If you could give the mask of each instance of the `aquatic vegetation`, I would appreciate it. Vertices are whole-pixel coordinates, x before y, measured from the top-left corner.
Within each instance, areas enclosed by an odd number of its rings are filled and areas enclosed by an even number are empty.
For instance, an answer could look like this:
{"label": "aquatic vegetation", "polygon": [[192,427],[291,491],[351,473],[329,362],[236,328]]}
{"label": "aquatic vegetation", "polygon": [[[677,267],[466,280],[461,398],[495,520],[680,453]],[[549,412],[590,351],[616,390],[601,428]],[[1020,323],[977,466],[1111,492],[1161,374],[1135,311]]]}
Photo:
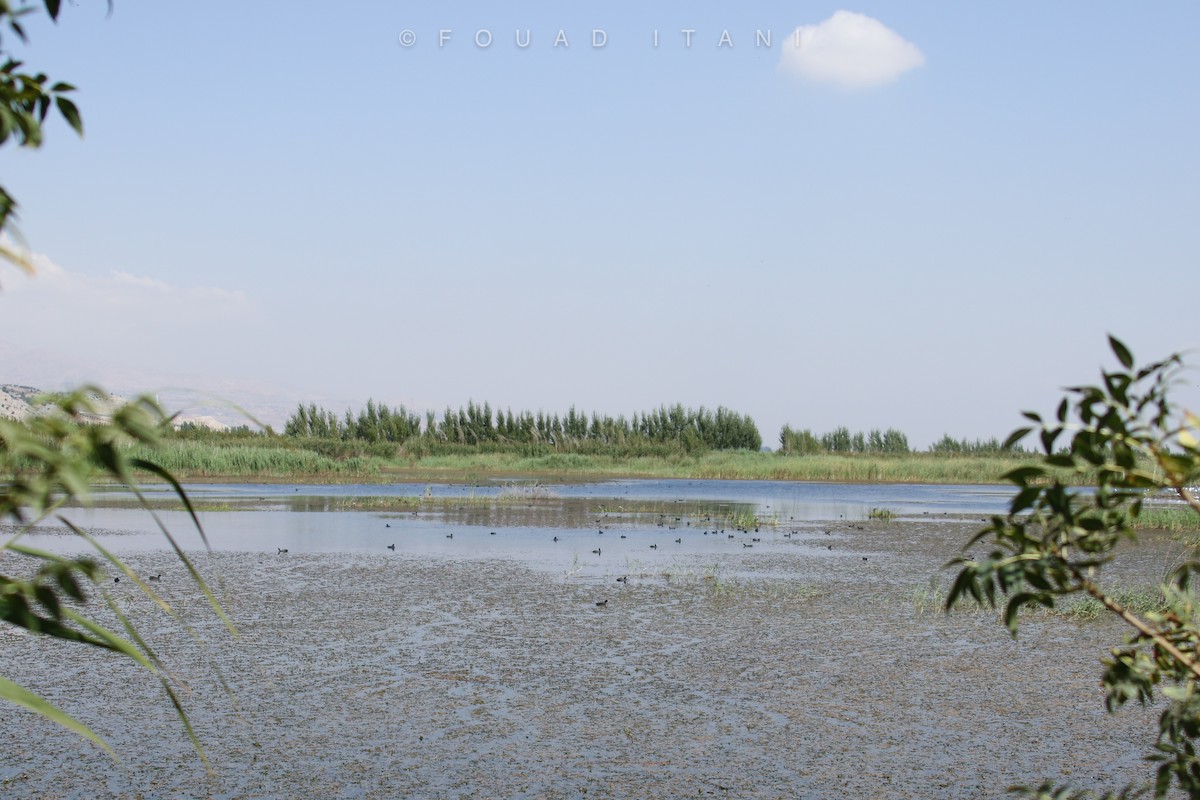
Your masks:
{"label": "aquatic vegetation", "polygon": [[[1129,612],[1140,616],[1163,613],[1168,610],[1168,604],[1161,590],[1157,587],[1139,587],[1130,589],[1116,589],[1110,592],[1109,596]],[[1048,609],[1048,613],[1074,620],[1085,621],[1099,619],[1111,613],[1100,600],[1089,596],[1072,597],[1066,604],[1057,605],[1052,609]]]}
{"label": "aquatic vegetation", "polygon": [[1178,533],[1191,532],[1200,532],[1200,517],[1188,506],[1181,504],[1170,505],[1146,503],[1143,507],[1136,520],[1136,528],[1161,530]]}
{"label": "aquatic vegetation", "polygon": [[913,588],[911,597],[914,610],[918,616],[934,615],[943,613],[947,597],[947,593],[938,583],[936,578],[931,578],[927,584]]}
{"label": "aquatic vegetation", "polygon": [[228,477],[252,476],[257,477],[283,477],[329,475],[371,475],[379,472],[383,462],[370,457],[332,458],[308,449],[260,444],[225,447],[213,442],[171,438],[165,440],[156,450],[142,445],[132,445],[129,455],[131,459],[146,459],[152,455],[160,465],[172,473],[189,476]]}
{"label": "aquatic vegetation", "polygon": [[[348,439],[282,437],[250,432],[228,433],[168,433],[162,452],[174,473],[191,478],[233,477],[284,478],[295,481],[478,481],[494,475],[562,478],[577,477],[640,477],[757,480],[787,480],[856,483],[887,482],[934,483],[1000,483],[1004,474],[1022,463],[1018,454],[970,455],[919,453],[897,454],[817,454],[795,455],[746,450],[700,450],[693,452],[666,442],[639,441],[613,444],[586,439],[573,445],[492,441],[475,445],[431,440],[424,436],[399,444]],[[1075,483],[1086,483],[1086,476],[1064,476]]]}

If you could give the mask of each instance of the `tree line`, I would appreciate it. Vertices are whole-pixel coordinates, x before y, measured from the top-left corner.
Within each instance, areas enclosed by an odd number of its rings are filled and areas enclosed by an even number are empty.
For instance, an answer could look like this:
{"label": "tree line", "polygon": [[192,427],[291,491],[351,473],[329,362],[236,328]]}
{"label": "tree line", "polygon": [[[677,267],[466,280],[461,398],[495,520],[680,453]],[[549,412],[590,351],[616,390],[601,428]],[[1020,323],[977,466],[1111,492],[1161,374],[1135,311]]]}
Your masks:
{"label": "tree line", "polygon": [[393,408],[370,400],[357,415],[348,410],[341,416],[315,404],[299,404],[285,424],[284,435],[308,438],[327,438],[401,444],[416,439],[432,442],[475,446],[491,444],[546,445],[561,449],[574,449],[584,445],[623,447],[650,444],[677,446],[689,451],[700,450],[761,449],[762,438],[752,418],[722,407],[693,409],[677,404],[625,417],[579,412],[573,405],[565,415],[540,411],[493,410],[489,403],[478,404],[472,401],[457,410],[447,407],[440,418],[431,410],[423,417],[401,405]]}
{"label": "tree line", "polygon": [[[298,405],[285,424],[284,433],[288,437],[382,444],[434,446],[438,445],[501,448],[519,446],[574,451],[644,451],[648,448],[694,451],[707,450],[761,450],[762,438],[753,419],[720,406],[714,412],[705,408],[693,409],[677,404],[626,417],[583,412],[572,406],[565,414],[494,409],[489,403],[470,402],[456,409],[447,407],[439,417],[433,410],[420,414],[401,405],[393,406],[370,400],[356,413],[348,409],[340,415],[314,403]],[[846,425],[821,434],[784,425],[779,436],[779,452],[786,455],[855,454],[907,455],[914,452],[905,433],[894,428],[852,432]],[[1023,452],[1020,446],[993,439],[956,439],[948,434],[928,448],[929,453],[941,455],[1003,455]]]}
{"label": "tree line", "polygon": [[907,437],[903,432],[890,427],[885,431],[873,429],[865,433],[861,431],[852,434],[845,425],[818,436],[808,429],[796,430],[785,424],[780,433],[780,451],[785,454],[794,455],[835,454],[866,454],[871,453],[906,454],[911,452]]}

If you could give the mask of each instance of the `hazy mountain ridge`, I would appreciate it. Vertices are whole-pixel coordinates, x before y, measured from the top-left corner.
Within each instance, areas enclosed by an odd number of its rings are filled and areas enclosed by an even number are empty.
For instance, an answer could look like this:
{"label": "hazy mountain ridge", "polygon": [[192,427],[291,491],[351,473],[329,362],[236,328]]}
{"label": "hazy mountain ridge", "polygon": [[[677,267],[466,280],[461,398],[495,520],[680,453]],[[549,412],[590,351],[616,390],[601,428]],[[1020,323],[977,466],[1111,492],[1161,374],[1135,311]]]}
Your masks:
{"label": "hazy mountain ridge", "polygon": [[21,419],[29,415],[33,408],[28,401],[29,398],[39,393],[38,390],[25,386],[13,384],[1,384],[0,389],[0,418]]}
{"label": "hazy mountain ridge", "polygon": [[[37,412],[38,406],[34,403],[38,397],[52,392],[22,384],[0,384],[0,418],[15,419],[24,419]],[[177,413],[174,420],[175,427],[188,423],[217,430],[225,430],[232,426],[208,414],[195,413],[194,408],[191,413]],[[128,401],[127,397],[113,392],[94,396],[102,412],[111,409]]]}

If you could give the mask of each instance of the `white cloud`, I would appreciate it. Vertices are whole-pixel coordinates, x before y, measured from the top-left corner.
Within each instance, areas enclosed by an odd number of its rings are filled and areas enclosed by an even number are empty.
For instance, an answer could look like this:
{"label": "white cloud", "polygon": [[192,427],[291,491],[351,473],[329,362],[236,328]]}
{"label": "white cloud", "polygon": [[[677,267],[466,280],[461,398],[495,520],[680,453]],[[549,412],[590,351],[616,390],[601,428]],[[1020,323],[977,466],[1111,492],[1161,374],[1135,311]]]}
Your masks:
{"label": "white cloud", "polygon": [[859,13],[840,10],[819,24],[799,26],[784,42],[780,68],[809,81],[836,85],[846,88],[866,88],[890,83],[909,70],[924,65],[925,59],[920,49],[875,19]]}
{"label": "white cloud", "polygon": [[0,263],[0,306],[5,310],[0,316],[44,313],[50,308],[55,317],[71,316],[77,319],[103,318],[114,312],[135,315],[142,321],[168,324],[242,316],[250,310],[250,303],[244,292],[214,287],[178,287],[154,278],[115,270],[106,275],[91,275],[70,271],[57,264],[44,254],[33,253],[27,255],[34,272],[31,277],[8,263]]}
{"label": "white cloud", "polygon": [[226,361],[243,351],[254,330],[257,308],[243,292],[215,287],[179,287],[156,279],[120,271],[96,275],[65,269],[43,254],[31,254],[32,277],[6,263],[0,263],[0,341],[15,351],[44,354],[38,358],[92,366],[97,373],[104,366],[204,365]]}

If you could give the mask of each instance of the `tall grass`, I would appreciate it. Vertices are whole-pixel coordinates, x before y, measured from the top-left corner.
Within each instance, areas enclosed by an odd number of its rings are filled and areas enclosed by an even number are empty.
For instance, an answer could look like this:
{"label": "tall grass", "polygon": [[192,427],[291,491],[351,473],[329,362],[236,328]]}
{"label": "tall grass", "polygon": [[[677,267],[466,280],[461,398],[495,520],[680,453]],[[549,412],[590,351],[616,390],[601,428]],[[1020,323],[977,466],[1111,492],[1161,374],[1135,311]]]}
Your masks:
{"label": "tall grass", "polygon": [[[1112,599],[1131,612],[1140,616],[1165,610],[1166,603],[1161,592],[1156,588],[1141,587],[1129,589],[1118,589],[1111,593]],[[1098,619],[1110,613],[1100,601],[1090,596],[1078,596],[1071,599],[1046,611],[1050,614],[1076,620],[1091,620]]]}
{"label": "tall grass", "polygon": [[1187,506],[1183,505],[1169,505],[1147,504],[1143,508],[1137,520],[1136,528],[1162,530],[1178,533],[1200,532],[1200,515]]}
{"label": "tall grass", "polygon": [[130,457],[151,460],[177,476],[190,477],[258,477],[286,478],[327,475],[338,476],[370,476],[380,473],[382,463],[378,458],[356,457],[337,460],[307,449],[253,445],[225,447],[210,442],[178,440],[171,440],[152,451],[139,447],[132,447]]}
{"label": "tall grass", "polygon": [[319,478],[406,481],[447,481],[480,480],[491,476],[573,478],[625,477],[803,481],[849,483],[1002,483],[1001,475],[1025,462],[1018,456],[973,456],[912,453],[905,455],[816,455],[794,456],[750,450],[724,450],[689,453],[667,447],[617,454],[597,452],[557,452],[543,445],[519,451],[497,447],[422,443],[418,446],[333,439],[304,439],[257,435],[238,437],[171,438],[154,456],[170,470],[186,478],[245,477],[303,480]]}

